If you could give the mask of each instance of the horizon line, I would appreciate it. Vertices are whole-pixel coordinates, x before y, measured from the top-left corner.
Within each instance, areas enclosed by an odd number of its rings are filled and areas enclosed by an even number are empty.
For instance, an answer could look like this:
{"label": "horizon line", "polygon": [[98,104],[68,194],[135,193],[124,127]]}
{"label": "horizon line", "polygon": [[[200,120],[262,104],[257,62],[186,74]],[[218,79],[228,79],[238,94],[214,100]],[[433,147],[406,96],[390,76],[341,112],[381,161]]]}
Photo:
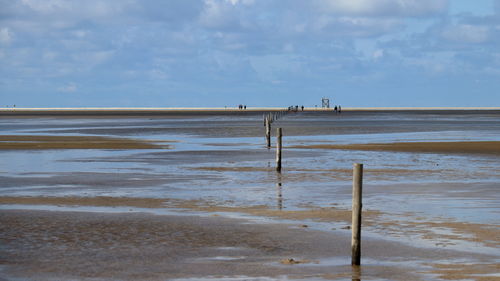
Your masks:
{"label": "horizon line", "polygon": [[[0,111],[108,111],[155,111],[276,111],[287,110],[289,107],[248,107],[245,109],[240,109],[237,107],[9,107],[5,108],[0,108]],[[417,111],[422,110],[500,110],[500,107],[342,107],[342,111],[380,111],[384,110],[389,111],[413,110]],[[317,107],[304,107],[304,111],[325,111],[334,110],[333,106],[329,108]]]}

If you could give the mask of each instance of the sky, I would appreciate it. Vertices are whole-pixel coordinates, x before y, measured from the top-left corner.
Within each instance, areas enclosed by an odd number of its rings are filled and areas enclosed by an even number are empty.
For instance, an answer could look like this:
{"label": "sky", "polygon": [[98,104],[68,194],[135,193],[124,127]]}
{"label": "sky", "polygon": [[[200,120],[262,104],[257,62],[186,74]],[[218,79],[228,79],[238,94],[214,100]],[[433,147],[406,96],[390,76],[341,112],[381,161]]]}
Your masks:
{"label": "sky", "polygon": [[331,104],[339,104],[345,107],[422,106],[500,106],[500,0],[98,0],[0,0],[0,107],[146,107],[219,107],[245,104],[249,107],[258,106],[321,105],[321,97],[329,98]]}

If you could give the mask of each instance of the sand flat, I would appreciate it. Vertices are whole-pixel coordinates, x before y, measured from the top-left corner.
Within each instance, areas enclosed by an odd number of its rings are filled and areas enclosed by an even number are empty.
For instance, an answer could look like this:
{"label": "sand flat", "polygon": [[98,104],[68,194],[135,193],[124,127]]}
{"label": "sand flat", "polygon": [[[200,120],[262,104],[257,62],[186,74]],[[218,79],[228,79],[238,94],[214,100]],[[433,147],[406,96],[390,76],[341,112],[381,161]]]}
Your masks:
{"label": "sand flat", "polygon": [[410,152],[435,153],[449,153],[472,154],[487,154],[500,155],[500,141],[471,141],[469,142],[405,142],[383,143],[355,144],[340,145],[332,144],[306,145],[299,145],[291,146],[291,148],[312,149],[327,149],[350,150],[379,151]]}
{"label": "sand flat", "polygon": [[65,136],[43,135],[0,135],[0,149],[16,149],[20,150],[43,149],[152,149],[169,148],[169,146],[165,144],[160,145],[151,141],[120,138],[116,138],[97,136]]}
{"label": "sand flat", "polygon": [[[65,279],[92,280],[176,280],[220,279],[243,280],[258,276],[262,280],[322,279],[411,280],[459,279],[480,280],[499,276],[494,265],[498,260],[498,206],[499,159],[494,149],[500,140],[500,112],[484,110],[471,111],[428,109],[414,110],[347,111],[341,114],[326,111],[290,113],[273,124],[274,128],[282,126],[285,134],[284,169],[279,176],[274,170],[275,150],[265,148],[261,111],[203,111],[128,110],[108,112],[104,109],[92,111],[34,112],[10,116],[0,114],[0,129],[5,137],[4,142],[24,143],[27,148],[38,142],[60,147],[56,149],[0,149],[5,160],[0,168],[0,279],[44,280]],[[365,164],[362,268],[356,271],[349,264],[351,184],[352,162]],[[408,141],[421,142],[423,147],[394,147],[416,153],[379,153],[372,150],[292,149],[291,145],[358,143],[360,135],[365,143],[388,145]],[[119,149],[66,151],[59,143],[90,143],[93,148],[105,144],[117,148],[129,141],[161,146],[170,142],[152,141],[158,139],[177,141],[172,150],[151,150]],[[477,265],[478,271],[462,271],[458,268],[433,266],[455,264]],[[432,144],[444,140],[455,143],[453,152]],[[282,260],[311,262],[281,264]]]}

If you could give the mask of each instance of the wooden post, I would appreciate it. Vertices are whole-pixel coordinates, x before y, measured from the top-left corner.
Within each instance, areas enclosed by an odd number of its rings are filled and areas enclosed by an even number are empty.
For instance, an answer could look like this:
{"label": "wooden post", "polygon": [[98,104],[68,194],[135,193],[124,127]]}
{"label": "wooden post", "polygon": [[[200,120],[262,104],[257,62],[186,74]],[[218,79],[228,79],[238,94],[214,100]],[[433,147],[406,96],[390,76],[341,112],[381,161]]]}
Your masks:
{"label": "wooden post", "polygon": [[271,122],[269,117],[270,116],[266,117],[266,122],[265,120],[266,128],[266,142],[267,148],[270,148],[271,144]]}
{"label": "wooden post", "polygon": [[352,259],[351,265],[360,265],[361,255],[361,223],[362,215],[361,217],[362,207],[362,188],[363,168],[363,164],[354,163],[353,166],[353,175],[352,208],[352,239],[351,241]]}
{"label": "wooden post", "polygon": [[280,173],[281,172],[282,156],[281,154],[282,150],[282,128],[277,128],[277,134],[276,139],[277,137],[276,154],[276,171]]}

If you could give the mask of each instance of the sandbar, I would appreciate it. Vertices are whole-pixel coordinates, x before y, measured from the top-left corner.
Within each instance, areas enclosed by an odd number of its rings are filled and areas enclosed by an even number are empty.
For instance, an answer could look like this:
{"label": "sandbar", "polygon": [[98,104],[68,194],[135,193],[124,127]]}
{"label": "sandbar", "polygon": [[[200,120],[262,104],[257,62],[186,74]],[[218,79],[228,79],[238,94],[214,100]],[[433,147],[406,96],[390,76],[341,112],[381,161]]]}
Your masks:
{"label": "sandbar", "polygon": [[381,151],[405,152],[428,153],[476,154],[487,154],[500,155],[500,141],[469,141],[465,142],[406,142],[384,143],[352,144],[343,145],[335,144],[303,145],[299,145],[291,146],[291,148],[310,149],[326,149],[349,150]]}
{"label": "sandbar", "polygon": [[122,138],[117,138],[97,136],[75,136],[31,135],[0,135],[0,150],[5,149],[3,150],[25,149],[29,150],[42,149],[164,149],[169,148],[169,145],[156,143],[151,141]]}

